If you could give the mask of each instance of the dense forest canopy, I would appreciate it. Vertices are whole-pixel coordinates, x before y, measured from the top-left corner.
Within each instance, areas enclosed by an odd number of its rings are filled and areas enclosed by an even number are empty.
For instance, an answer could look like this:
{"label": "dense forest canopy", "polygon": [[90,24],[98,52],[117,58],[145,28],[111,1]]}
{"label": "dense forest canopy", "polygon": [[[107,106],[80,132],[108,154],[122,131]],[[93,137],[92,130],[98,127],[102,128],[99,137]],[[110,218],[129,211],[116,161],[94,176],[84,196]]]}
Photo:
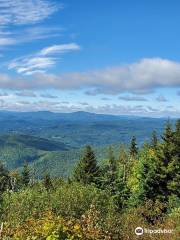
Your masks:
{"label": "dense forest canopy", "polygon": [[[134,231],[136,227],[141,227],[154,230],[159,229],[169,229],[173,232],[164,234],[154,234],[152,239],[177,240],[179,235],[180,213],[180,120],[177,120],[175,128],[168,121],[166,124],[160,139],[154,130],[150,141],[138,146],[136,136],[133,136],[129,145],[120,144],[119,149],[119,154],[115,154],[113,146],[108,147],[105,161],[97,161],[96,153],[92,146],[88,145],[84,148],[79,161],[75,165],[72,174],[67,178],[55,178],[48,173],[48,167],[44,173],[43,178],[39,180],[37,179],[33,168],[26,162],[20,171],[9,171],[1,163],[0,168],[0,182],[1,230],[0,234],[2,239],[49,239],[124,239],[137,239]],[[143,239],[150,239],[148,234],[144,234]]]}

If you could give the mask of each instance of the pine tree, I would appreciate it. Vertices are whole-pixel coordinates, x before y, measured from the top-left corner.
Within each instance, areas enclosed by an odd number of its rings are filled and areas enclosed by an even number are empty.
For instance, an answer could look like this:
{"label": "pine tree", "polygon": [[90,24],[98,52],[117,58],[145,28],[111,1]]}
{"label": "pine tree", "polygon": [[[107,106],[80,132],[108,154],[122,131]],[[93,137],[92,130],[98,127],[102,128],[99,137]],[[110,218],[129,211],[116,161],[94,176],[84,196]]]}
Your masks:
{"label": "pine tree", "polygon": [[171,161],[174,156],[175,147],[174,142],[174,133],[172,129],[172,127],[169,121],[168,121],[165,127],[164,134],[163,132],[162,139],[163,141],[161,145],[161,155],[158,156],[162,159],[162,160],[164,164],[164,166],[167,166],[170,161],[171,163]]}
{"label": "pine tree", "polygon": [[48,192],[49,191],[53,188],[53,186],[49,172],[48,174],[47,172],[44,176],[43,181],[44,186]]}
{"label": "pine tree", "polygon": [[159,192],[159,196],[165,201],[168,201],[168,198],[172,193],[171,185],[174,178],[174,171],[176,167],[175,147],[174,140],[174,134],[170,121],[168,121],[165,127],[162,137],[162,141],[156,153],[157,155],[158,167],[157,165],[156,176],[157,174],[159,180],[159,184],[157,187],[157,191]]}
{"label": "pine tree", "polygon": [[108,189],[113,195],[115,192],[115,186],[117,178],[117,161],[115,159],[112,147],[110,146],[108,150],[108,161],[104,168],[102,172],[101,181],[101,188],[104,189]]}
{"label": "pine tree", "polygon": [[112,147],[110,145],[108,152],[108,165],[110,178],[113,180],[111,181],[115,180],[116,170],[117,172],[117,163],[115,159]]}
{"label": "pine tree", "polygon": [[171,154],[171,158],[169,158],[167,169],[167,176],[168,182],[167,187],[171,195],[172,194],[173,194],[179,197],[180,197],[180,121],[179,119],[176,123],[176,128],[174,134],[173,132],[172,144],[169,155]]}
{"label": "pine tree", "polygon": [[152,133],[150,147],[151,145],[152,149],[156,150],[157,149],[158,141],[157,135],[156,131],[153,131]]}
{"label": "pine tree", "polygon": [[74,171],[74,180],[80,182],[84,184],[87,184],[96,183],[97,179],[99,175],[99,166],[98,168],[96,157],[90,145],[86,146],[82,157],[81,158]]}
{"label": "pine tree", "polygon": [[126,181],[126,179],[129,173],[130,163],[128,153],[126,151],[125,146],[121,145],[120,147],[119,160],[119,165],[121,166],[119,166],[121,169],[123,173],[123,180]]}
{"label": "pine tree", "polygon": [[179,160],[180,162],[180,118],[178,121],[177,119],[176,126],[176,127],[174,135],[175,145],[175,153]]}
{"label": "pine tree", "polygon": [[134,158],[136,158],[136,157],[138,153],[138,149],[136,141],[136,137],[134,135],[131,140],[130,147],[129,152],[130,150],[130,156]]}
{"label": "pine tree", "polygon": [[24,186],[28,186],[30,181],[30,171],[28,163],[26,162],[23,167],[23,169],[21,175],[21,179],[22,183]]}
{"label": "pine tree", "polygon": [[8,188],[9,182],[9,174],[8,170],[4,167],[2,163],[0,161],[0,195]]}

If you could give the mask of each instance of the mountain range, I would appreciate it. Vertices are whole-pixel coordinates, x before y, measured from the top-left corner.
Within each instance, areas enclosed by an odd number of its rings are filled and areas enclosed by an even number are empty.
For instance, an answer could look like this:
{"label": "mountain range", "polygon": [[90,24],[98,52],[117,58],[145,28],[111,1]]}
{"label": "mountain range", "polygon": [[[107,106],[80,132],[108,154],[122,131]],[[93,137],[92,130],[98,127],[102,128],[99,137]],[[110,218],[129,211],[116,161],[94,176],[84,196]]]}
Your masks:
{"label": "mountain range", "polygon": [[[116,154],[118,151],[118,147],[121,143],[128,144],[130,141],[133,135],[135,135],[139,144],[150,139],[153,130],[157,131],[158,136],[160,136],[167,119],[163,118],[151,118],[135,116],[119,116],[100,114],[85,112],[63,113],[55,113],[46,111],[36,112],[20,112],[0,111],[0,159],[10,170],[21,168],[24,162],[28,161],[30,165],[36,169],[37,173],[36,175],[41,177],[47,169],[54,176],[68,176],[79,158],[83,146],[90,143],[95,149],[99,161],[106,157],[106,150],[108,145],[113,145]],[[175,119],[171,119],[173,125],[175,123]]]}

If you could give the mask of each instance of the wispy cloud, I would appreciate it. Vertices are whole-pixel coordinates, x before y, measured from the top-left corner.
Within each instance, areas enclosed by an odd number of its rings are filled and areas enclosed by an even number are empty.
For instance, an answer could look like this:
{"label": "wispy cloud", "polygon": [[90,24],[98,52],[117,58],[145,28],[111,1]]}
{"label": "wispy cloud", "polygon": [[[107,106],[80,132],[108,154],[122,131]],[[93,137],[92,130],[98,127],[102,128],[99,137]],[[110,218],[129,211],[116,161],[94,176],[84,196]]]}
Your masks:
{"label": "wispy cloud", "polygon": [[67,44],[55,45],[45,48],[40,51],[40,55],[45,56],[50,55],[59,54],[74,50],[80,50],[80,46],[75,43],[69,43],[71,44]]}
{"label": "wispy cloud", "polygon": [[[47,28],[49,27],[35,26],[44,20],[49,17],[58,10],[63,8],[63,4],[57,4],[57,2],[48,0],[30,0],[26,1],[22,0],[0,0],[0,48],[4,47],[18,44],[28,42],[33,40],[37,40],[45,38],[59,36],[62,29],[55,27]],[[18,26],[19,27],[14,30],[14,26]],[[33,27],[30,26],[33,25]]]}
{"label": "wispy cloud", "polygon": [[119,99],[125,101],[149,101],[145,98],[140,96],[119,96]]}
{"label": "wispy cloud", "polygon": [[63,29],[59,27],[45,27],[37,26],[39,27],[24,28],[26,29],[16,30],[12,30],[11,32],[7,31],[0,31],[0,47],[14,45],[18,45],[18,44],[31,42],[35,40],[39,40],[48,38],[52,38],[56,37],[61,36]]}
{"label": "wispy cloud", "polygon": [[24,91],[26,90],[15,93],[16,96],[23,97],[36,97],[36,94],[34,92],[30,91]]}
{"label": "wispy cloud", "polygon": [[16,44],[18,42],[16,40],[10,37],[0,37],[0,46],[7,46]]}
{"label": "wispy cloud", "polygon": [[56,63],[62,55],[62,53],[65,53],[70,51],[79,50],[80,46],[74,43],[68,43],[70,44],[66,44],[54,45],[43,49],[39,52],[33,55],[30,55],[19,58],[12,61],[8,64],[8,69],[13,69],[17,71],[17,73],[25,74],[26,75],[30,75],[34,74],[38,72],[40,73],[44,72],[50,67],[56,64]]}
{"label": "wispy cloud", "polygon": [[161,102],[167,102],[168,101],[163,95],[159,95],[156,99],[156,101]]}
{"label": "wispy cloud", "polygon": [[60,8],[64,8],[63,7],[62,5],[57,6],[54,1],[42,0],[32,0],[28,1],[20,0],[0,0],[0,24],[1,26],[14,25],[24,25],[37,23],[42,21],[47,18],[55,12]]}
{"label": "wispy cloud", "polygon": [[102,98],[101,99],[101,100],[106,101],[112,100],[110,98],[104,97]]}
{"label": "wispy cloud", "polygon": [[58,97],[54,95],[50,94],[41,94],[40,97],[45,98],[53,99],[57,99]]}

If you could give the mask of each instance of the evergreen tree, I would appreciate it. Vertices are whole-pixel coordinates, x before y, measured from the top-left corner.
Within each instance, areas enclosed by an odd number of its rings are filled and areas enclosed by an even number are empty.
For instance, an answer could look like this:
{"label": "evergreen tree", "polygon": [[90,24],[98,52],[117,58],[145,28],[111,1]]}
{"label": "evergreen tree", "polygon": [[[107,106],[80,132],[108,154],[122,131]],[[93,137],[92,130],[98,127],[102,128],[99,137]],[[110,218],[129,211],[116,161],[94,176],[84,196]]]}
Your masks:
{"label": "evergreen tree", "polygon": [[8,188],[9,184],[9,174],[8,170],[4,167],[2,163],[0,161],[0,195]]}
{"label": "evergreen tree", "polygon": [[164,134],[163,132],[162,139],[163,141],[161,145],[161,151],[159,155],[159,157],[163,162],[165,167],[166,166],[167,166],[170,161],[171,163],[171,161],[174,156],[175,151],[174,138],[174,133],[172,129],[172,127],[169,121],[168,121],[165,127]]}
{"label": "evergreen tree", "polygon": [[150,146],[155,150],[157,149],[158,141],[157,135],[156,131],[153,131],[152,133]]}
{"label": "evergreen tree", "polygon": [[48,192],[49,191],[53,188],[53,186],[49,172],[48,174],[47,172],[44,176],[43,181],[44,186]]}
{"label": "evergreen tree", "polygon": [[[162,142],[157,146],[156,150],[152,149],[147,146],[142,150],[139,157],[139,161],[134,165],[133,172],[133,176],[131,177],[130,184],[131,188],[136,190],[132,190],[132,200],[136,202],[136,203],[150,199],[154,201],[158,199],[161,201],[167,202],[169,198],[172,194],[179,196],[180,192],[180,165],[178,159],[176,155],[175,146],[175,134],[172,129],[171,124],[168,122],[166,125],[164,132],[162,136]],[[135,184],[135,186],[132,185]]]}
{"label": "evergreen tree", "polygon": [[171,145],[169,146],[170,150],[168,151],[171,151],[167,154],[167,150],[166,149],[166,153],[169,157],[169,155],[171,156],[168,161],[167,172],[167,181],[168,179],[167,187],[169,191],[169,195],[172,194],[176,195],[176,196],[180,197],[180,121],[179,119],[176,123],[176,128],[174,133],[173,134]]}
{"label": "evergreen tree", "polygon": [[159,162],[154,150],[153,150],[147,145],[145,145],[141,151],[139,155],[139,157],[138,161],[134,162],[134,164],[132,170],[132,174],[128,180],[128,184],[131,190],[131,197],[130,202],[131,204],[136,206],[140,204],[148,199],[152,199],[154,200],[158,199],[161,195],[162,194],[160,190],[159,189],[159,175],[161,172]]}
{"label": "evergreen tree", "polygon": [[177,119],[175,133],[174,134],[175,148],[175,153],[179,160],[180,162],[180,118],[178,121]]}
{"label": "evergreen tree", "polygon": [[114,182],[116,175],[117,167],[117,163],[115,159],[112,147],[110,145],[108,152],[108,162],[109,176],[112,182],[113,180]]}
{"label": "evergreen tree", "polygon": [[123,175],[123,180],[126,181],[126,179],[129,173],[130,168],[130,164],[129,157],[126,151],[125,146],[121,145],[120,147],[119,160],[119,165],[121,166],[118,166],[122,169]]}
{"label": "evergreen tree", "polygon": [[108,152],[108,162],[105,166],[102,172],[101,181],[101,188],[105,190],[108,190],[110,195],[113,197],[114,203],[119,210],[120,210],[126,205],[126,201],[128,197],[128,191],[125,178],[124,177],[124,170],[123,166],[127,163],[126,160],[128,159],[121,159],[123,162],[123,164],[121,164],[115,159],[112,147],[109,147]]}
{"label": "evergreen tree", "polygon": [[30,171],[28,163],[26,162],[23,167],[23,169],[21,175],[21,179],[22,183],[24,186],[28,186],[30,181]]}
{"label": "evergreen tree", "polygon": [[108,150],[108,161],[106,165],[105,164],[103,171],[102,169],[101,184],[101,188],[104,189],[108,189],[113,195],[115,192],[115,186],[117,178],[117,161],[115,159],[112,147],[110,146]]}
{"label": "evergreen tree", "polygon": [[134,135],[131,140],[130,147],[129,152],[130,150],[130,156],[134,158],[136,158],[136,157],[138,153],[138,149],[136,141],[136,137]]}
{"label": "evergreen tree", "polygon": [[90,145],[86,146],[82,157],[81,158],[75,169],[74,173],[74,177],[75,181],[78,181],[84,184],[87,184],[96,183],[97,179],[99,175],[99,166],[98,168],[96,157]]}

